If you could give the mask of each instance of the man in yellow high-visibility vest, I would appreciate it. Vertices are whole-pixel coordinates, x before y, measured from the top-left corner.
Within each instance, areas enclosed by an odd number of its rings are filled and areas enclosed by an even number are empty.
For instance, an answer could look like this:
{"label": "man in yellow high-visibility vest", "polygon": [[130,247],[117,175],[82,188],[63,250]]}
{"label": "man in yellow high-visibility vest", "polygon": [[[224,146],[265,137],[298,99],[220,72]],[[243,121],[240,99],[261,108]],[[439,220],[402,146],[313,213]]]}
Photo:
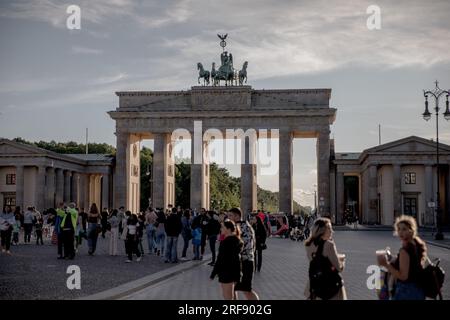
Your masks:
{"label": "man in yellow high-visibility vest", "polygon": [[62,238],[64,246],[64,258],[69,259],[74,259],[75,255],[75,250],[74,245],[76,225],[78,217],[78,213],[75,207],[75,203],[70,203],[68,208],[66,208],[65,212],[60,225],[62,232]]}

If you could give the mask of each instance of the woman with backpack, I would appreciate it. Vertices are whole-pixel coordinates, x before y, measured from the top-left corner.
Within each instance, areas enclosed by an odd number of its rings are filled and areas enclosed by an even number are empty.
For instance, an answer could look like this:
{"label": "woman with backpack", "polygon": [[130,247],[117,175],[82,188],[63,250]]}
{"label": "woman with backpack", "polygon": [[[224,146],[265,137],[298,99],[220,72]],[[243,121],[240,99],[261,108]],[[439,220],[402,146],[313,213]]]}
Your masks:
{"label": "woman with backpack", "polygon": [[[346,300],[347,296],[340,273],[343,271],[345,263],[345,256],[338,254],[335,244],[332,239],[333,230],[330,219],[326,218],[318,218],[314,223],[310,236],[305,242],[307,256],[310,262],[309,275],[309,279],[305,291],[305,296],[309,299],[336,300]],[[325,276],[320,278],[319,274]]]}
{"label": "woman with backpack", "polygon": [[395,292],[392,300],[425,300],[425,294],[421,284],[421,276],[424,264],[427,258],[427,249],[425,243],[417,234],[417,225],[415,219],[410,216],[402,215],[395,220],[395,234],[400,238],[402,245],[399,251],[397,258],[393,263],[389,263],[385,255],[380,255],[378,259],[380,265],[385,267],[392,276],[396,279]]}

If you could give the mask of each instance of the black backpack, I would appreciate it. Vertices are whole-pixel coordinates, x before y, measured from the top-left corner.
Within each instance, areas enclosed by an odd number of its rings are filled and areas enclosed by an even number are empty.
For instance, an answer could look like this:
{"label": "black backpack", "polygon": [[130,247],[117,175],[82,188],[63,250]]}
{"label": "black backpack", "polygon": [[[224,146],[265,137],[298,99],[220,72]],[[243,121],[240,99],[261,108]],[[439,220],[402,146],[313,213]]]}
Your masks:
{"label": "black backpack", "polygon": [[442,296],[441,289],[443,285],[445,277],[445,272],[439,265],[440,261],[439,259],[434,263],[430,262],[426,267],[422,269],[421,276],[421,286],[423,290],[426,297],[429,298],[436,299],[439,295],[439,299],[442,300]]}
{"label": "black backpack", "polygon": [[337,270],[332,265],[329,259],[322,255],[324,243],[324,241],[320,241],[317,250],[313,255],[309,268],[310,294],[310,299],[320,298],[323,300],[328,300],[337,294],[343,285],[343,281]]}

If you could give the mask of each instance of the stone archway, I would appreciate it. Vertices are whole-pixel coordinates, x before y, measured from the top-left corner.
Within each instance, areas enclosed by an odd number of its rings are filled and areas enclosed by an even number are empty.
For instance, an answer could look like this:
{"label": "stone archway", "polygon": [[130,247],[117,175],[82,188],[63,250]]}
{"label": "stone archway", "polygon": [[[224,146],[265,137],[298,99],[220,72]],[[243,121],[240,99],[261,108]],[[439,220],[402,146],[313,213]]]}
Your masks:
{"label": "stone archway", "polygon": [[[191,154],[193,159],[202,155],[204,150],[203,135],[206,130],[212,128],[224,133],[229,129],[242,129],[242,132],[268,130],[277,130],[279,141],[279,210],[288,213],[293,212],[292,138],[317,138],[317,171],[319,214],[330,215],[330,176],[329,172],[330,150],[330,125],[335,121],[336,109],[329,106],[331,89],[255,90],[248,86],[237,86],[233,87],[193,87],[187,91],[176,91],[116,92],[119,99],[119,108],[108,113],[116,122],[117,151],[116,156],[116,170],[114,184],[114,207],[122,206],[139,212],[139,161],[140,139],[151,138],[155,140],[153,172],[153,206],[166,208],[168,204],[174,204],[174,177],[170,175],[170,168],[174,166],[173,158],[170,154],[171,136],[173,131],[182,128],[188,132],[194,140],[202,143],[192,146]],[[193,163],[191,167],[191,208],[209,208],[209,167],[206,161],[200,156],[200,160]],[[257,209],[255,164],[246,162],[241,164],[241,207],[244,213]],[[245,159],[249,158],[254,146],[245,138]],[[195,130],[195,122],[201,122],[201,131]],[[137,177],[132,174],[136,169],[138,173]]]}

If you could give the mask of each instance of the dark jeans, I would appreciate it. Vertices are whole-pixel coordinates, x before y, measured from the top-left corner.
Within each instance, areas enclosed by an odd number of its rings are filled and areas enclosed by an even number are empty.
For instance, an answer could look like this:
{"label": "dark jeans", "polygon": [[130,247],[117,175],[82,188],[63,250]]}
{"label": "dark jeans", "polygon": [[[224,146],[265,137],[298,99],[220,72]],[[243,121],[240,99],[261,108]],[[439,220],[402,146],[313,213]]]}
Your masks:
{"label": "dark jeans", "polygon": [[255,270],[259,272],[260,272],[262,264],[262,251],[264,251],[260,248],[256,248],[258,249],[255,249]]}
{"label": "dark jeans", "polygon": [[62,231],[62,235],[64,246],[64,257],[74,258],[75,254],[74,243],[74,230],[72,229],[68,229],[70,230],[64,230]]}
{"label": "dark jeans", "polygon": [[201,244],[201,256],[203,256],[205,251],[206,241],[206,231],[202,229]]}
{"label": "dark jeans", "polygon": [[209,240],[210,248],[212,255],[212,262],[215,263],[216,259],[216,247],[217,235],[212,235],[214,236],[208,236]]}
{"label": "dark jeans", "polygon": [[61,230],[60,233],[57,234],[57,250],[58,256],[62,257],[63,255],[63,235]]}
{"label": "dark jeans", "polygon": [[88,231],[88,243],[89,251],[91,254],[95,252],[97,243],[98,236],[97,229],[97,224],[89,224]]}
{"label": "dark jeans", "polygon": [[128,257],[129,260],[132,260],[132,254],[135,253],[138,258],[139,256],[140,258],[141,254],[140,250],[138,250],[138,242],[135,237],[134,235],[127,235],[127,240],[125,241],[125,245],[126,253]]}
{"label": "dark jeans", "polygon": [[24,241],[25,243],[30,242],[31,238],[31,236],[33,224],[24,224]]}
{"label": "dark jeans", "polygon": [[183,235],[184,244],[182,252],[182,257],[186,257],[186,253],[189,245],[190,237],[187,235]]}
{"label": "dark jeans", "polygon": [[1,246],[5,248],[5,250],[9,251],[10,249],[12,232],[12,228],[7,229],[9,230],[2,231],[0,232],[1,236]]}
{"label": "dark jeans", "polygon": [[43,234],[42,230],[36,230],[36,244],[39,244],[39,240],[42,246],[44,243],[43,244],[42,232]]}

